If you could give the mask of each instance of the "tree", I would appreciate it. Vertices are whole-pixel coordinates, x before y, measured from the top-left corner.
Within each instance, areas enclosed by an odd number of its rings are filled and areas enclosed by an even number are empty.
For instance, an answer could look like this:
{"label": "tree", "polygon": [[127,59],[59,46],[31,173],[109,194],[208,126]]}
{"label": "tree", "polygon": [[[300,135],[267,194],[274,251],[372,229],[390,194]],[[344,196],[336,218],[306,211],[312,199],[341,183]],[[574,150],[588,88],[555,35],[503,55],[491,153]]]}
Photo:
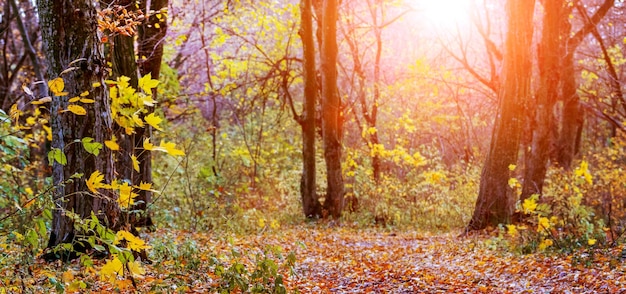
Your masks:
{"label": "tree", "polygon": [[525,199],[534,194],[541,194],[550,156],[551,140],[556,129],[556,122],[553,111],[559,91],[561,48],[565,48],[562,40],[566,40],[565,35],[564,24],[567,20],[568,15],[566,7],[566,1],[560,0],[546,0],[542,1],[544,8],[542,38],[538,48],[539,82],[539,86],[534,103],[534,117],[529,118],[531,126],[532,138],[529,152],[524,171],[524,181],[522,189],[521,199]]}
{"label": "tree", "polygon": [[514,202],[512,191],[508,184],[510,170],[517,162],[521,137],[524,107],[530,96],[530,87],[532,63],[531,54],[531,46],[533,31],[533,22],[534,0],[508,0],[506,4],[507,22],[507,32],[505,44],[504,61],[501,86],[499,90],[499,108],[495,123],[488,154],[482,171],[479,192],[472,218],[469,223],[467,228],[471,230],[478,230],[488,226],[508,222],[513,212]]}
{"label": "tree", "polygon": [[[141,8],[144,12],[144,15],[149,15],[148,20],[139,26],[138,47],[138,55],[142,58],[139,64],[139,71],[142,76],[151,75],[152,79],[158,80],[160,76],[161,65],[163,56],[163,51],[164,41],[167,30],[167,15],[165,11],[168,5],[169,0],[154,0],[152,1],[141,1]],[[135,154],[140,164],[140,172],[134,174],[133,183],[138,184],[143,182],[148,183],[152,183],[152,157],[150,152],[143,152],[136,148]],[[143,190],[139,192],[137,210],[143,211],[144,215],[133,222],[137,225],[148,226],[152,226],[152,220],[147,210],[151,202],[151,191],[147,190]],[[144,140],[152,138],[152,129],[149,125],[144,128],[138,129],[135,135],[135,146],[140,146]],[[153,88],[152,95],[154,100],[158,100],[156,88]],[[150,8],[146,5],[150,2]],[[155,14],[150,12],[155,10]]]}
{"label": "tree", "polygon": [[[369,0],[364,3],[352,1],[345,4],[350,11],[351,17],[346,17],[344,26],[342,26],[343,39],[348,45],[352,66],[351,70],[343,68],[347,75],[352,77],[350,81],[355,93],[363,123],[357,114],[357,109],[353,110],[355,113],[354,117],[357,121],[357,126],[361,129],[362,137],[370,151],[373,177],[376,183],[380,183],[382,159],[380,152],[381,141],[377,127],[379,108],[381,101],[381,90],[383,81],[381,77],[381,60],[383,52],[383,41],[382,34],[383,30],[400,19],[408,10],[399,13],[387,20],[386,2],[378,0]],[[367,52],[373,50],[373,68],[370,76],[367,72]],[[372,44],[363,45],[365,36],[363,29],[373,36]],[[369,19],[360,23],[355,22],[363,18],[355,16],[369,13]],[[366,4],[365,12],[357,10]]]}
{"label": "tree", "polygon": [[[114,167],[111,152],[107,147],[91,153],[78,142],[87,138],[92,138],[94,142],[103,142],[111,138],[112,122],[108,95],[103,86],[95,87],[96,83],[103,84],[106,71],[101,41],[97,34],[97,18],[96,7],[92,1],[83,0],[63,1],[37,0],[42,33],[43,48],[48,60],[48,75],[51,79],[50,88],[53,97],[50,112],[50,122],[52,130],[52,153],[54,158],[52,179],[55,189],[53,194],[55,207],[48,246],[50,248],[62,243],[73,243],[77,233],[73,219],[68,215],[70,211],[82,218],[90,217],[93,212],[102,224],[114,229],[121,225],[119,221],[120,209],[116,201],[117,195],[108,191],[103,191],[103,195],[96,197],[88,193],[86,182],[81,177],[98,171],[106,182],[111,182],[114,174]],[[69,97],[76,97],[85,91],[89,92],[88,97],[94,102],[76,105],[68,111]],[[81,112],[78,107],[82,107],[85,111]]]}
{"label": "tree", "polygon": [[316,79],[315,44],[313,34],[313,23],[312,0],[301,0],[301,27],[300,34],[303,46],[303,55],[304,69],[303,73],[305,85],[304,86],[304,107],[303,112],[298,120],[302,129],[303,147],[302,151],[303,161],[303,168],[300,189],[303,207],[303,211],[306,217],[322,217],[321,206],[316,191],[316,150],[315,145],[316,127],[315,123],[316,111],[316,104],[318,93],[318,89]]}
{"label": "tree", "polygon": [[337,32],[338,4],[337,0],[324,0],[323,5],[321,36],[322,37],[321,48],[322,82],[322,133],[324,149],[324,155],[327,171],[327,192],[324,203],[324,207],[333,218],[340,218],[344,204],[344,186],[341,167],[342,141],[342,104],[338,93],[337,84],[337,59],[338,49],[336,36]]}
{"label": "tree", "polygon": [[[563,108],[560,123],[560,131],[557,144],[558,148],[557,160],[561,167],[570,170],[572,161],[579,148],[584,118],[584,114],[580,102],[580,98],[577,93],[577,88],[575,62],[575,52],[584,39],[595,27],[598,23],[607,13],[614,4],[614,0],[605,0],[592,16],[584,19],[584,24],[582,28],[568,39],[565,49],[565,54],[562,55],[561,65],[561,95],[563,102]],[[574,1],[574,5],[577,6],[583,5],[578,1]]]}

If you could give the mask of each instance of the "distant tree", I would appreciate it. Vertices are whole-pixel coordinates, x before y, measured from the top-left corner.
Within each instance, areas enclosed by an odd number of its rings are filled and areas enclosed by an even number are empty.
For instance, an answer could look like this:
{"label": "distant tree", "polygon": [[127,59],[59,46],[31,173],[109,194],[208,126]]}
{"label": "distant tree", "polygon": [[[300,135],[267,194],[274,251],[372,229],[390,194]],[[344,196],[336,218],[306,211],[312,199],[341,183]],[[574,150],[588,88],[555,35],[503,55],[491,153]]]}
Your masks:
{"label": "distant tree", "polygon": [[[580,98],[577,92],[578,88],[578,84],[576,80],[575,54],[578,47],[589,33],[591,33],[596,26],[614,5],[615,0],[605,0],[597,9],[593,15],[589,17],[583,18],[584,24],[582,28],[568,38],[561,61],[561,94],[563,102],[563,108],[560,123],[560,131],[557,143],[557,160],[560,166],[566,169],[570,169],[574,157],[579,150],[584,118],[584,113],[580,102]],[[579,1],[573,1],[573,5],[577,7],[584,5]],[[568,30],[571,30],[571,23]]]}
{"label": "distant tree", "polygon": [[[53,247],[62,243],[72,244],[77,232],[72,218],[68,217],[68,212],[72,212],[83,218],[88,218],[93,212],[104,226],[115,229],[119,227],[120,208],[116,200],[118,195],[103,190],[103,195],[96,197],[88,193],[86,182],[81,176],[88,176],[97,171],[101,173],[105,182],[110,183],[114,175],[114,167],[111,152],[108,148],[102,148],[97,155],[90,153],[79,142],[85,138],[92,138],[96,142],[104,142],[112,137],[112,120],[110,114],[109,98],[104,87],[93,87],[94,82],[103,84],[106,71],[102,45],[97,33],[97,8],[93,1],[85,0],[61,1],[37,0],[42,34],[43,46],[48,62],[48,77],[57,83],[50,89],[53,95],[50,112],[50,122],[52,130],[52,149],[63,164],[56,160],[53,164],[54,201],[55,205],[48,247]],[[68,110],[69,98],[78,96],[85,91],[89,91],[88,97],[95,102],[82,104],[86,113],[82,116]],[[64,88],[60,82],[57,77],[63,77]]]}
{"label": "distant tree", "polygon": [[565,48],[563,40],[567,39],[566,31],[564,27],[569,15],[567,8],[567,1],[561,0],[542,0],[544,9],[542,35],[538,48],[539,86],[534,99],[534,103],[529,103],[529,108],[533,108],[534,117],[529,117],[531,126],[532,137],[524,171],[521,199],[525,199],[534,194],[541,194],[548,166],[552,139],[556,130],[556,119],[553,111],[559,92],[561,49]]}
{"label": "distant tree", "polygon": [[482,172],[478,198],[476,202],[475,209],[467,228],[471,230],[477,230],[492,225],[509,222],[513,212],[514,204],[513,192],[508,183],[510,176],[510,166],[517,164],[521,135],[523,128],[523,115],[525,103],[529,100],[531,87],[531,72],[532,66],[531,49],[533,30],[532,28],[535,0],[508,0],[506,4],[507,24],[507,31],[505,45],[503,71],[501,77],[501,86],[498,93],[499,103],[499,108],[494,127],[489,151]]}
{"label": "distant tree", "polygon": [[316,105],[318,94],[316,61],[314,36],[312,0],[301,0],[301,25],[300,34],[303,46],[303,56],[304,68],[303,73],[305,85],[304,86],[304,107],[303,112],[298,121],[302,128],[303,148],[302,152],[303,156],[303,169],[300,189],[304,213],[306,217],[322,217],[321,204],[316,193],[316,150],[315,146],[316,128],[315,122],[316,112]]}
{"label": "distant tree", "polygon": [[323,6],[321,36],[322,93],[322,127],[324,151],[324,155],[327,171],[327,192],[324,203],[324,207],[333,218],[340,218],[344,204],[344,185],[341,166],[342,152],[342,125],[343,123],[341,99],[338,93],[337,84],[337,56],[338,52],[337,39],[337,23],[339,6],[337,0],[323,0]]}

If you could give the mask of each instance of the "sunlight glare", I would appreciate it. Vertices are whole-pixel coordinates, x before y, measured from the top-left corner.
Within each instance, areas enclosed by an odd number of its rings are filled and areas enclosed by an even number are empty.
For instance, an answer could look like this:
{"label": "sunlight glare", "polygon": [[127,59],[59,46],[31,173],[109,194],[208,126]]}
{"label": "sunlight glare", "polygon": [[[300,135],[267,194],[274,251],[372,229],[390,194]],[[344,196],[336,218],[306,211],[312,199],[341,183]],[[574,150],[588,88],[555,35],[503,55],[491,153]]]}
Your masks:
{"label": "sunlight glare", "polygon": [[466,26],[470,24],[470,18],[469,13],[472,0],[406,0],[410,6],[420,12],[426,19],[429,25],[432,25],[435,29],[446,30],[453,30],[458,26]]}

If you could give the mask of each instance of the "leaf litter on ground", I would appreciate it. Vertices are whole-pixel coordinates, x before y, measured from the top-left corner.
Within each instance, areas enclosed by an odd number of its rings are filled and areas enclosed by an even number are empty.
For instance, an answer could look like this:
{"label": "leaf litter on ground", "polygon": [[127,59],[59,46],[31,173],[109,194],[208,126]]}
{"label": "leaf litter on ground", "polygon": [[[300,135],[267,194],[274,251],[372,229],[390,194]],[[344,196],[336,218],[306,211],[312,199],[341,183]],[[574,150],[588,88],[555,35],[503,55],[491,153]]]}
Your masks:
{"label": "leaf litter on ground", "polygon": [[[231,235],[168,230],[162,229],[146,235],[152,247],[151,252],[153,263],[144,265],[145,274],[135,278],[137,288],[127,279],[120,278],[113,283],[99,278],[97,272],[105,262],[95,261],[95,270],[81,267],[78,260],[68,264],[38,261],[25,271],[17,268],[13,273],[5,268],[0,289],[21,291],[45,291],[56,284],[56,289],[65,291],[165,293],[175,292],[200,293],[216,291],[221,278],[216,272],[215,261],[226,267],[234,263],[240,264],[252,271],[259,258],[265,256],[275,261],[279,275],[283,277],[287,292],[314,293],[570,293],[626,293],[626,265],[621,258],[622,247],[574,252],[568,255],[539,253],[524,255],[515,254],[494,246],[493,237],[487,234],[480,234],[469,237],[458,237],[459,233],[437,234],[424,234],[413,232],[392,232],[382,229],[360,229],[306,224],[246,235]],[[292,268],[284,266],[286,257],[291,252],[295,253],[296,261]]]}

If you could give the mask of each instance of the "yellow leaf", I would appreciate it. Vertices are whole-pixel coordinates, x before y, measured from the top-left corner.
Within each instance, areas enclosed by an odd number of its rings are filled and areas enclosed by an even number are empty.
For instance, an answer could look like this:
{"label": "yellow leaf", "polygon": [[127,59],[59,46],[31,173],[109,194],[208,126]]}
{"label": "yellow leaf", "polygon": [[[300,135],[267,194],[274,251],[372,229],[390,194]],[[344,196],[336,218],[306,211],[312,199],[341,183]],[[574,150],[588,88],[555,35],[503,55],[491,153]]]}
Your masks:
{"label": "yellow leaf", "polygon": [[144,149],[150,151],[156,151],[167,152],[164,148],[155,146],[151,143],[149,138],[145,138],[147,139],[144,139],[143,146]]}
{"label": "yellow leaf", "polygon": [[87,113],[87,111],[83,107],[78,105],[72,104],[73,105],[69,105],[67,110],[77,115],[86,115]]}
{"label": "yellow leaf", "polygon": [[130,262],[128,264],[128,268],[130,272],[134,277],[138,278],[142,278],[145,273],[146,273],[145,269],[141,266],[141,262],[138,260],[134,260],[136,261]]}
{"label": "yellow leaf", "polygon": [[132,193],[132,188],[128,183],[124,182],[123,184],[119,186],[119,195],[118,202],[121,208],[127,208],[132,205],[134,204],[134,199],[139,195],[133,192]]}
{"label": "yellow leaf", "polygon": [[46,133],[46,138],[48,141],[52,141],[52,136],[51,127],[47,126],[48,125],[44,125],[42,126],[44,130]]}
{"label": "yellow leaf", "polygon": [[538,205],[536,202],[536,197],[531,197],[524,200],[522,206],[523,213],[528,214],[534,212]]}
{"label": "yellow leaf", "polygon": [[176,147],[175,143],[171,142],[169,142],[161,141],[160,145],[159,147],[163,148],[167,153],[173,156],[184,156],[185,154],[185,152],[183,150],[174,148]]}
{"label": "yellow leaf", "polygon": [[514,171],[516,169],[516,165],[512,164],[511,163],[508,167],[510,171]]}
{"label": "yellow leaf", "polygon": [[137,112],[132,114],[132,119],[135,123],[137,126],[142,127],[144,126],[144,123],[143,122],[139,117]]}
{"label": "yellow leaf", "polygon": [[151,113],[144,118],[145,122],[154,128],[160,131],[162,131],[162,129],[158,126],[162,121],[162,119],[154,114],[155,113]]}
{"label": "yellow leaf", "polygon": [[116,142],[117,140],[118,139],[114,136],[113,135],[111,140],[105,140],[104,144],[111,150],[116,151],[118,151],[120,147],[119,146]]}
{"label": "yellow leaf", "polygon": [[89,190],[94,193],[98,193],[96,189],[103,188],[106,186],[101,182],[104,180],[104,176],[97,170],[91,174],[89,178],[86,182],[86,184]]}
{"label": "yellow leaf", "polygon": [[550,239],[544,239],[539,245],[538,247],[540,251],[542,251],[546,249],[548,247],[553,245],[553,241]]}
{"label": "yellow leaf", "polygon": [[63,272],[62,277],[63,282],[67,284],[68,284],[73,281],[74,277],[73,273],[69,270]]}
{"label": "yellow leaf", "polygon": [[90,104],[95,102],[95,100],[86,98],[81,98],[80,101],[81,103]]}
{"label": "yellow leaf", "polygon": [[141,182],[139,186],[134,186],[137,188],[141,190],[147,191],[151,191],[152,189],[152,183],[149,183]]}
{"label": "yellow leaf", "polygon": [[[54,95],[58,96],[62,96],[64,88],[64,81],[62,78],[58,77],[58,78],[48,81],[48,86],[50,90]],[[64,94],[67,95],[67,93]]]}
{"label": "yellow leaf", "polygon": [[70,103],[74,103],[80,100],[80,97],[74,97],[72,98],[71,98],[67,101]]}
{"label": "yellow leaf", "polygon": [[151,246],[145,244],[145,241],[135,236],[131,233],[127,231],[123,230],[121,230],[116,233],[115,241],[114,239],[114,244],[117,245],[121,243],[122,241],[126,241],[126,247],[132,250],[136,251],[140,251],[142,250],[151,248]]}
{"label": "yellow leaf", "polygon": [[45,96],[47,97],[44,97],[32,102],[32,104],[37,105],[38,105],[45,103],[53,101],[51,100],[53,99],[49,96]]}
{"label": "yellow leaf", "polygon": [[516,225],[510,224],[512,225],[506,225],[507,229],[507,232],[510,236],[515,237],[519,234],[518,233]]}
{"label": "yellow leaf", "polygon": [[548,218],[544,217],[539,217],[538,219],[538,223],[537,232],[544,232],[550,228],[550,221]]}
{"label": "yellow leaf", "polygon": [[156,88],[160,81],[152,79],[151,74],[152,73],[148,73],[148,74],[140,78],[138,82],[139,87],[146,93],[150,94],[151,93],[153,88]]}
{"label": "yellow leaf", "polygon": [[280,228],[280,223],[276,220],[275,219],[271,221],[270,226],[272,229],[276,229]]}
{"label": "yellow leaf", "polygon": [[100,271],[100,275],[102,280],[108,280],[109,282],[113,282],[115,281],[117,276],[119,275],[123,275],[123,265],[116,255],[113,255],[113,259],[106,262],[106,263],[102,268]]}
{"label": "yellow leaf", "polygon": [[154,27],[158,29],[160,28],[160,25],[157,23],[156,24],[155,22]]}
{"label": "yellow leaf", "polygon": [[78,96],[82,97],[85,97],[89,95],[89,91],[85,91],[83,92]]}
{"label": "yellow leaf", "polygon": [[589,171],[588,164],[589,163],[584,160],[583,160],[580,165],[580,166],[576,168],[575,173],[575,175],[579,177],[583,177],[587,183],[591,185],[593,182],[592,176],[591,175]]}
{"label": "yellow leaf", "polygon": [[265,226],[265,219],[263,218],[259,218],[257,222],[257,224],[260,228],[264,228]]}
{"label": "yellow leaf", "polygon": [[588,245],[591,246],[595,245],[597,241],[596,239],[588,239]]}
{"label": "yellow leaf", "polygon": [[34,198],[30,200],[23,205],[23,208],[27,208],[31,206],[35,203],[36,198]]}
{"label": "yellow leaf", "polygon": [[101,86],[101,83],[99,82],[94,82],[92,85],[93,88],[97,88]]}
{"label": "yellow leaf", "polygon": [[135,171],[140,172],[139,162],[136,156],[134,155],[135,154],[131,155],[131,157],[133,168]]}

